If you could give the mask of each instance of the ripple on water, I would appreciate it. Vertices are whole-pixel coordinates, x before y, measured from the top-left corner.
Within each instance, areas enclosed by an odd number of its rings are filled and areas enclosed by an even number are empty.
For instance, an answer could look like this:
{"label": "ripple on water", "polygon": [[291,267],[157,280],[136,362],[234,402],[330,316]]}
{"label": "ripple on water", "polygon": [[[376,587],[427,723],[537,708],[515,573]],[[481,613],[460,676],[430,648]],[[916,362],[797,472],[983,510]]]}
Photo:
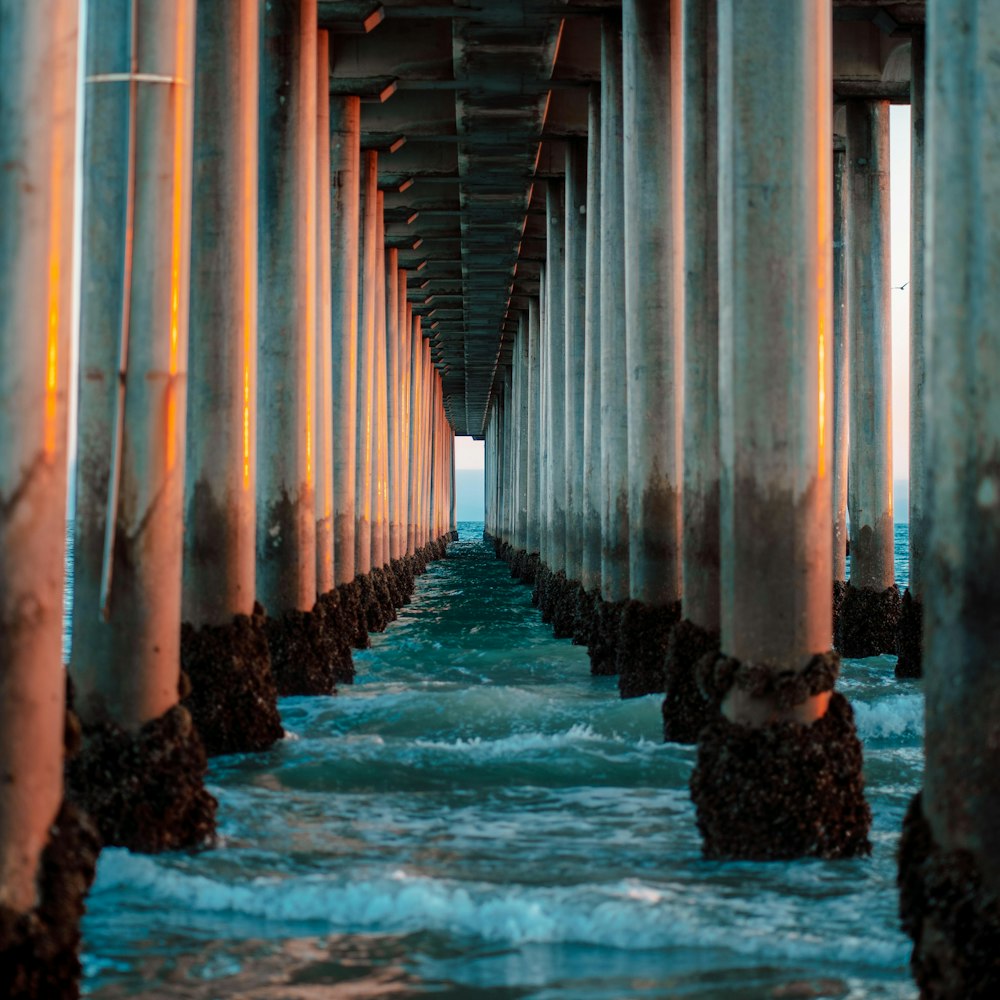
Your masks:
{"label": "ripple on water", "polygon": [[285,699],[282,715],[291,736],[266,753],[213,760],[209,777],[220,802],[220,847],[194,855],[134,856],[120,849],[104,852],[86,923],[86,991],[101,999],[121,996],[289,998],[389,996],[587,998],[687,996],[903,997],[913,995],[907,972],[907,943],[897,928],[894,853],[903,812],[921,777],[922,696],[919,685],[894,682],[891,657],[845,662],[841,686],[852,700],[866,752],[866,780],[875,818],[871,859],[767,864],[703,862],[687,786],[694,748],[663,746],[659,698],[619,701],[613,678],[591,678],[585,650],[554,639],[521,587],[466,526],[450,560],[433,566],[396,622],[357,658],[358,682],[334,699]]}

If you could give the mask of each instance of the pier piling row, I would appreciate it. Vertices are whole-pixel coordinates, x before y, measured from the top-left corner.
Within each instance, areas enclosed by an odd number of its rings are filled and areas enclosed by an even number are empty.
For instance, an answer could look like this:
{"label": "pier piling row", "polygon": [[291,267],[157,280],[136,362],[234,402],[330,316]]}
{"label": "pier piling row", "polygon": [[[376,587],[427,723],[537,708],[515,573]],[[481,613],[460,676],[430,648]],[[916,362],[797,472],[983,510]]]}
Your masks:
{"label": "pier piling row", "polygon": [[[0,254],[0,994],[22,997],[76,996],[79,909],[101,844],[149,852],[211,843],[217,804],[204,786],[208,755],[265,750],[282,736],[278,696],[331,694],[354,679],[353,656],[410,601],[416,579],[456,536],[455,435],[485,440],[485,534],[559,635],[587,647],[592,673],[617,676],[621,697],[662,696],[665,739],[698,745],[690,786],[707,858],[852,857],[870,850],[861,753],[849,701],[835,688],[841,658],[898,654],[885,682],[926,675],[926,787],[907,815],[900,852],[901,910],[923,996],[963,996],[996,982],[1000,908],[997,682],[988,665],[1000,638],[994,566],[997,560],[1000,199],[1000,11],[991,0],[818,0],[777,4],[772,0],[511,0],[483,5],[307,0],[89,0],[83,25],[76,0],[0,0]],[[911,105],[910,445],[909,590],[896,583],[892,465],[888,124],[892,103]],[[61,605],[68,543],[73,587],[69,664],[61,663]]]}

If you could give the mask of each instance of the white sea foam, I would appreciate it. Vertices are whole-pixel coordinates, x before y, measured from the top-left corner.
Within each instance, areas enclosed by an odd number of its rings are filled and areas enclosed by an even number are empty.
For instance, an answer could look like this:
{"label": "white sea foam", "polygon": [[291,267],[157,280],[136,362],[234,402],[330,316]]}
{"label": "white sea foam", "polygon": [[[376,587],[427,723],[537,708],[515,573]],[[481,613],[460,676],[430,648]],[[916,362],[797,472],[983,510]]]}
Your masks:
{"label": "white sea foam", "polygon": [[[823,933],[804,933],[796,914],[782,900],[767,892],[753,901],[729,899],[709,888],[674,884],[650,885],[634,878],[613,883],[546,887],[534,885],[467,883],[430,878],[400,869],[351,881],[324,875],[255,878],[235,883],[179,870],[151,858],[113,849],[103,853],[93,894],[98,898],[121,887],[162,904],[200,913],[230,913],[270,922],[321,922],[336,932],[376,931],[391,934],[433,931],[511,945],[572,942],[635,950],[689,947],[728,948],[741,954],[782,959],[897,964],[906,961],[906,944],[900,936],[854,933],[816,921]],[[738,927],[732,925],[731,910],[734,904],[743,911]],[[843,916],[835,902],[828,914],[835,919]]]}
{"label": "white sea foam", "polygon": [[923,730],[923,720],[924,698],[918,694],[900,694],[880,699],[872,703],[856,702],[853,705],[858,732],[862,739],[881,739],[906,736],[919,736]]}

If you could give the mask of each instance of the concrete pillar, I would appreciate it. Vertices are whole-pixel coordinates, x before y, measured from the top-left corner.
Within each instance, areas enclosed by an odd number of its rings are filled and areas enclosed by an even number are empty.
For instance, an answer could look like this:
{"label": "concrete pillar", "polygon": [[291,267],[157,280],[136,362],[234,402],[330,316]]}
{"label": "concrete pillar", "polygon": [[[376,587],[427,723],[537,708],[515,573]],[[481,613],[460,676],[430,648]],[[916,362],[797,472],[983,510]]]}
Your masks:
{"label": "concrete pillar", "polygon": [[[84,725],[85,747],[68,768],[70,795],[95,819],[105,842],[148,851],[199,843],[213,832],[215,801],[204,791],[204,750],[178,700],[183,530],[195,11],[191,1],[168,5],[99,0],[89,4],[84,162],[77,509],[72,671],[76,705]],[[86,777],[98,772],[129,792],[118,797]],[[175,792],[164,810],[161,788],[167,782]],[[118,738],[131,739],[135,753],[123,754]]]}
{"label": "concrete pillar", "polygon": [[624,274],[626,333],[626,362],[629,595],[636,603],[623,620],[621,642],[629,654],[622,657],[619,687],[624,697],[664,691],[663,663],[667,640],[680,612],[682,314],[683,298],[674,294],[674,270],[684,244],[675,241],[672,81],[675,60],[671,59],[671,7],[660,0],[625,0],[623,7]]}
{"label": "concrete pillar", "polygon": [[518,391],[517,444],[517,511],[514,547],[520,552],[528,552],[528,530],[529,506],[528,497],[530,425],[530,349],[528,313],[523,311],[518,315],[518,332],[514,349],[515,353]]}
{"label": "concrete pillar", "polygon": [[603,599],[608,602],[621,602],[629,598],[629,524],[628,441],[625,297],[623,135],[622,52],[621,24],[612,17],[603,21],[601,47],[602,70],[601,89],[601,330],[601,401],[602,533],[601,585]]}
{"label": "concrete pillar", "polygon": [[846,580],[849,433],[849,381],[850,363],[848,325],[847,264],[847,201],[848,179],[846,141],[835,136],[833,168],[833,271],[834,288],[833,319],[833,562],[835,584],[843,584]]}
{"label": "concrete pillar", "polygon": [[924,30],[914,29],[911,41],[911,158],[910,185],[911,209],[909,290],[910,302],[909,523],[909,580],[907,592],[903,596],[897,639],[896,677],[919,677],[922,673],[922,627],[927,529],[925,514],[928,480],[925,452],[927,431],[926,418],[927,350],[924,318],[925,304],[924,273],[925,235],[925,78],[926,48]]}
{"label": "concrete pillar", "polygon": [[527,480],[526,488],[527,502],[526,546],[529,556],[538,554],[540,550],[540,519],[539,515],[540,497],[541,450],[540,391],[541,372],[540,361],[540,329],[539,300],[533,297],[528,300],[528,389]]}
{"label": "concrete pillar", "polygon": [[850,386],[849,504],[851,564],[849,584],[838,614],[837,648],[843,655],[857,657],[895,651],[900,599],[894,581],[894,548],[892,494],[890,257],[889,253],[889,162],[888,129],[889,103],[885,101],[858,101],[847,104],[848,199],[848,258]]}
{"label": "concrete pillar", "polygon": [[258,595],[270,615],[311,610],[316,600],[314,492],[315,488],[316,242],[316,71],[317,49],[315,0],[282,0],[264,9],[262,25],[260,172],[260,230],[267,234],[266,252],[260,253],[259,314],[260,321],[257,522]]}
{"label": "concrete pillar", "polygon": [[410,415],[408,423],[409,445],[409,458],[407,476],[407,555],[414,555],[419,546],[418,535],[420,436],[419,430],[420,426],[421,347],[422,343],[421,320],[420,315],[413,315],[410,336],[410,374],[409,381]]}
{"label": "concrete pillar", "polygon": [[332,351],[334,420],[333,449],[335,505],[334,522],[335,578],[337,585],[350,585],[355,577],[355,509],[357,442],[358,303],[359,299],[360,173],[360,100],[356,96],[331,98],[331,286],[333,325]]}
{"label": "concrete pillar", "polygon": [[565,408],[566,544],[565,569],[568,580],[580,583],[583,573],[583,563],[585,464],[584,443],[586,346],[585,342],[587,219],[587,146],[581,141],[574,141],[567,147],[565,185],[565,360],[566,384]]}
{"label": "concrete pillar", "polygon": [[317,56],[317,177],[315,210],[317,275],[316,338],[317,348],[315,366],[316,379],[315,452],[316,482],[315,496],[316,520],[316,586],[318,594],[328,594],[334,586],[333,485],[333,445],[332,276],[330,168],[329,32],[319,30]]}
{"label": "concrete pillar", "polygon": [[697,765],[690,782],[707,857],[841,857],[867,852],[870,814],[862,796],[861,751],[848,702],[832,690],[838,667],[836,654],[827,653],[831,631],[831,384],[832,290],[831,14],[830,1],[788,6],[778,22],[769,0],[723,0],[719,7],[719,206],[721,518],[721,657],[709,677],[721,714],[700,731]]}
{"label": "concrete pillar", "polygon": [[229,624],[234,614],[251,615],[255,598],[255,520],[257,344],[257,185],[258,5],[255,0],[236,0],[222,4],[203,4],[198,12],[197,67],[195,82],[190,331],[187,421],[193,432],[187,436],[186,470],[183,617],[197,626]]}
{"label": "concrete pillar", "polygon": [[377,152],[365,151],[362,156],[360,266],[361,284],[358,297],[357,406],[355,525],[355,569],[358,576],[367,575],[372,567],[372,492],[375,473],[375,423],[374,375],[375,361],[377,260],[376,249],[378,200],[377,181]]}
{"label": "concrete pillar", "polygon": [[995,279],[1000,244],[1000,71],[995,55],[1000,45],[1000,11],[987,0],[940,0],[928,6],[926,97],[927,145],[926,178],[925,320],[927,341],[926,454],[927,467],[925,524],[927,542],[923,592],[926,760],[923,795],[912,803],[899,848],[902,924],[914,941],[911,965],[922,996],[989,996],[999,985],[995,943],[1000,935],[1000,745],[997,740],[1000,694],[994,663],[1000,632],[993,572],[1000,554],[998,456],[1000,443],[1000,286]]}
{"label": "concrete pillar", "polygon": [[400,301],[399,337],[400,341],[399,352],[399,406],[400,410],[399,437],[399,485],[397,497],[399,530],[399,558],[406,556],[408,549],[408,483],[410,455],[410,435],[411,413],[410,384],[411,379],[410,360],[412,349],[412,308],[408,301],[408,273],[404,268],[399,271],[400,281],[399,297]]}
{"label": "concrete pillar", "polygon": [[387,432],[386,417],[387,394],[386,389],[387,286],[386,259],[384,240],[384,194],[379,190],[376,195],[376,240],[375,244],[376,262],[375,291],[375,340],[373,377],[373,465],[371,502],[372,506],[372,568],[382,567],[386,563],[385,554],[387,545],[386,502],[386,436]]}
{"label": "concrete pillar", "polygon": [[[36,981],[56,962],[62,969],[75,962],[80,935],[77,926],[50,926],[52,911],[82,912],[83,897],[92,880],[97,846],[84,834],[74,872],[55,861],[70,818],[60,816],[62,789],[65,682],[61,659],[62,604],[65,546],[67,412],[72,300],[77,34],[77,4],[68,0],[49,0],[32,4],[0,2],[0,63],[4,68],[3,97],[0,103],[0,158],[7,167],[0,178],[0,442],[0,662],[0,908],[0,992],[12,996],[15,982]],[[31,932],[23,937],[17,924],[30,914]],[[51,866],[43,881],[41,865]]]}
{"label": "concrete pillar", "polygon": [[551,487],[551,466],[549,422],[550,418],[549,395],[551,391],[550,376],[550,355],[547,290],[545,268],[543,264],[539,284],[539,309],[538,313],[539,333],[539,478],[538,482],[539,514],[539,566],[548,566],[550,562],[551,522],[549,517],[548,498]]}
{"label": "concrete pillar", "polygon": [[693,744],[709,716],[709,707],[697,686],[695,666],[703,656],[718,649],[720,621],[720,535],[718,210],[718,45],[717,2],[683,0],[680,37],[682,67],[683,133],[683,268],[674,271],[675,294],[683,304],[684,369],[683,380],[683,459],[682,576],[684,617],[672,634],[665,667],[666,697],[663,709],[665,739]]}
{"label": "concrete pillar", "polygon": [[628,423],[630,596],[654,607],[675,607],[680,597],[681,337],[683,298],[674,294],[673,272],[675,268],[672,142],[670,7],[659,0],[625,0],[623,7],[625,291]]}
{"label": "concrete pillar", "polygon": [[600,331],[601,309],[601,262],[600,145],[601,135],[600,90],[595,85],[589,92],[588,120],[584,324],[584,381],[583,478],[584,483],[581,576],[581,584],[585,592],[591,594],[599,592],[601,565],[601,513],[602,509],[601,462],[601,342]]}
{"label": "concrete pillar", "polygon": [[[127,2],[107,0],[90,5],[84,157],[84,212],[80,363],[79,448],[72,673],[84,722],[110,717],[132,732],[176,705],[179,661],[180,584],[187,355],[193,42],[193,3],[182,3],[168,13],[142,8],[132,25]],[[158,75],[156,81],[111,78],[131,72]],[[169,106],[156,98],[168,89],[181,97]],[[118,31],[107,30],[109,19],[118,22]]]}
{"label": "concrete pillar", "polygon": [[401,355],[400,328],[406,311],[401,308],[400,295],[406,295],[405,272],[400,272],[398,264],[398,251],[393,248],[387,251],[386,277],[387,289],[387,405],[389,463],[388,468],[389,524],[389,556],[394,561],[401,555],[400,487],[401,389]]}
{"label": "concrete pillar", "polygon": [[565,435],[565,332],[565,206],[563,181],[553,179],[547,182],[546,210],[547,232],[546,267],[546,357],[547,361],[546,392],[548,490],[546,494],[546,518],[549,525],[548,566],[554,573],[564,569],[566,546],[565,478],[566,464]]}
{"label": "concrete pillar", "polygon": [[200,5],[197,12],[192,223],[190,328],[187,422],[184,540],[181,657],[192,688],[185,701],[209,754],[263,750],[283,735],[263,620],[253,614],[256,591],[255,519],[257,356],[257,197],[259,8],[255,0],[231,0],[225,3]]}

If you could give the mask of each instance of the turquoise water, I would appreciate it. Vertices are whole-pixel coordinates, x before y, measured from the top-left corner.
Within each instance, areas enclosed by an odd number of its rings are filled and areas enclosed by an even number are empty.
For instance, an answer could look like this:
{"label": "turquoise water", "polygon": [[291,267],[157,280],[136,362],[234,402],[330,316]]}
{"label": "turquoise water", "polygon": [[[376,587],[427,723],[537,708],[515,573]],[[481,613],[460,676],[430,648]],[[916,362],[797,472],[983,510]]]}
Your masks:
{"label": "turquoise water", "polygon": [[724,863],[702,861],[687,785],[695,750],[663,744],[659,697],[620,702],[614,678],[591,678],[585,650],[554,638],[521,587],[481,541],[482,524],[464,524],[450,555],[421,578],[415,600],[369,650],[356,655],[358,682],[334,698],[283,700],[281,708],[289,736],[269,753],[216,759],[209,784],[220,801],[220,845],[196,855],[135,856],[119,849],[104,852],[85,923],[85,992],[94,997],[306,999],[381,997],[487,998],[786,997],[910,998],[907,942],[897,928],[894,852],[905,806],[921,780],[922,697],[916,683],[894,681],[891,657],[846,662],[840,688],[853,700],[865,745],[868,794],[874,811],[873,858],[846,862]]}

